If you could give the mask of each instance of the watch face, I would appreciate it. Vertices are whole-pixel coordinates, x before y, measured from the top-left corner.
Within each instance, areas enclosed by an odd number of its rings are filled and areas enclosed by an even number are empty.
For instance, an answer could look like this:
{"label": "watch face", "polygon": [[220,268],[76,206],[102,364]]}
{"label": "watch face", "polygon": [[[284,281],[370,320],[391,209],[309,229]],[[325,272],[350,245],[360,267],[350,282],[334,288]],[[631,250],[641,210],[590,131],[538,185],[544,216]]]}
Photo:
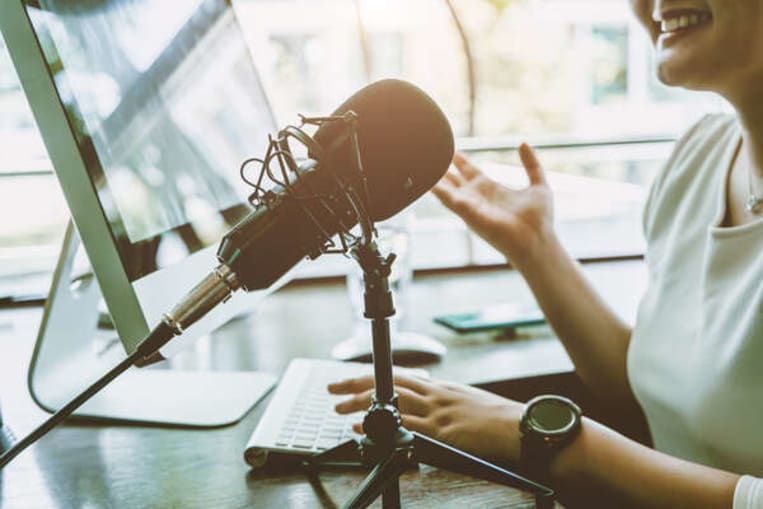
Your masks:
{"label": "watch face", "polygon": [[562,401],[547,399],[538,402],[530,407],[528,415],[528,425],[532,428],[543,433],[553,434],[566,432],[573,427],[576,421],[576,415],[572,408]]}

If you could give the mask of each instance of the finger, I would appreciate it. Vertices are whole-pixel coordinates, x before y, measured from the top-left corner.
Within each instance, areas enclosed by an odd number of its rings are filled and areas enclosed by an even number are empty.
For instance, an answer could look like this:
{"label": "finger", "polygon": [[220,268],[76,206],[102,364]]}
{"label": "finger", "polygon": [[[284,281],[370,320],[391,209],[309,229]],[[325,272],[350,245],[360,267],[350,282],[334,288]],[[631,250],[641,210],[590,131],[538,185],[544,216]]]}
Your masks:
{"label": "finger", "polygon": [[464,198],[458,190],[451,185],[440,181],[436,186],[432,188],[432,194],[448,209],[458,214],[461,206],[460,204],[464,201]]}
{"label": "finger", "polygon": [[350,398],[342,401],[335,405],[335,411],[340,414],[346,414],[368,409],[371,405],[371,401],[374,389],[370,389],[356,394]]}
{"label": "finger", "polygon": [[333,394],[353,394],[363,392],[374,387],[374,380],[372,375],[368,375],[362,377],[352,378],[333,383],[328,384],[328,391]]}
{"label": "finger", "polygon": [[416,392],[421,395],[429,395],[432,391],[432,383],[428,380],[411,375],[396,373],[393,375],[395,388],[406,388]]}
{"label": "finger", "polygon": [[447,381],[440,382],[441,387],[449,391],[456,392],[462,392],[466,389],[467,391],[470,387],[458,383]]}
{"label": "finger", "polygon": [[[375,384],[373,375],[366,375],[366,376],[347,379],[337,382],[328,384],[328,391],[333,394],[355,394],[363,392],[373,388]],[[395,373],[393,377],[394,383],[407,387],[423,394],[428,394],[430,390],[423,379],[410,375]]]}
{"label": "finger", "polygon": [[424,417],[416,416],[408,414],[401,415],[401,422],[403,426],[410,431],[414,431],[430,437],[434,435],[435,430],[430,420]]}
{"label": "finger", "polygon": [[473,217],[475,205],[473,197],[467,193],[461,192],[448,183],[440,181],[436,186],[432,188],[432,192],[446,208],[460,216],[468,223]]}
{"label": "finger", "polygon": [[456,190],[454,186],[448,182],[441,180],[433,187],[431,191],[439,201],[449,209],[453,210],[453,204],[456,198],[455,196]]}
{"label": "finger", "polygon": [[[421,416],[426,415],[429,411],[429,403],[422,393],[416,391],[397,383],[396,379],[395,391],[399,397],[398,402],[401,412],[409,413],[414,415]],[[374,389],[369,389],[340,402],[335,407],[335,411],[340,414],[346,414],[368,409],[371,404]]]}
{"label": "finger", "polygon": [[463,176],[458,173],[451,171],[445,173],[442,179],[455,187],[460,187],[466,183]]}
{"label": "finger", "polygon": [[454,156],[453,161],[454,164],[461,174],[468,180],[470,180],[482,174],[482,172],[467,159],[464,155],[460,153],[456,153]]}
{"label": "finger", "polygon": [[405,387],[400,386],[396,386],[395,391],[398,396],[398,406],[401,413],[419,416],[424,416],[428,414],[430,410],[430,406],[428,401],[425,397],[418,393]]}
{"label": "finger", "polygon": [[541,166],[533,149],[526,143],[522,143],[519,148],[519,153],[521,161],[532,185],[541,185],[546,183],[545,173]]}
{"label": "finger", "polygon": [[362,423],[358,422],[359,423],[353,423],[352,428],[355,433],[360,434],[364,434]]}

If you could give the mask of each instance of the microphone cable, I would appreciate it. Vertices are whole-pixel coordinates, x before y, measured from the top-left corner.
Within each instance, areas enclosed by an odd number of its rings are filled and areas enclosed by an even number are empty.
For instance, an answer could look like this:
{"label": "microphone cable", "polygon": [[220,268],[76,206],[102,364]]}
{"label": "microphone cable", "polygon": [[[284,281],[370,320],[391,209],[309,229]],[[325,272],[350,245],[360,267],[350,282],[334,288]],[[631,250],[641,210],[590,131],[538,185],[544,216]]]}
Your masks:
{"label": "microphone cable", "polygon": [[71,400],[25,437],[11,446],[7,451],[0,456],[0,471],[17,456],[27,448],[41,438],[117,377],[141,359],[149,356],[159,348],[155,345],[161,346],[174,337],[176,333],[172,326],[163,319],[137,347],[135,351],[95,382]]}

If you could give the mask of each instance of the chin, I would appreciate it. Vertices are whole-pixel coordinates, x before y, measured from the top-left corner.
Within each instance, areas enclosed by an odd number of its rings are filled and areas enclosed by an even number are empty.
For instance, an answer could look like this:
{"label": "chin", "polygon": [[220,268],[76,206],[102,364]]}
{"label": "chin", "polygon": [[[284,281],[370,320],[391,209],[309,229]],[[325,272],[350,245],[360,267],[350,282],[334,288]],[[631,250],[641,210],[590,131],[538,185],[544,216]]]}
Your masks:
{"label": "chin", "polygon": [[666,69],[664,65],[658,65],[656,72],[658,80],[663,84],[667,86],[679,86],[679,84],[672,81],[670,72]]}
{"label": "chin", "polygon": [[679,66],[669,64],[671,63],[663,62],[657,65],[656,71],[656,75],[659,81],[663,84],[670,87],[680,87],[692,90],[708,90],[712,88],[707,86],[702,85],[703,80],[698,78],[695,73],[691,73],[688,69],[683,69]]}
{"label": "chin", "polygon": [[692,88],[681,72],[674,69],[669,65],[661,64],[657,66],[656,73],[657,79],[664,85],[671,87],[675,87]]}

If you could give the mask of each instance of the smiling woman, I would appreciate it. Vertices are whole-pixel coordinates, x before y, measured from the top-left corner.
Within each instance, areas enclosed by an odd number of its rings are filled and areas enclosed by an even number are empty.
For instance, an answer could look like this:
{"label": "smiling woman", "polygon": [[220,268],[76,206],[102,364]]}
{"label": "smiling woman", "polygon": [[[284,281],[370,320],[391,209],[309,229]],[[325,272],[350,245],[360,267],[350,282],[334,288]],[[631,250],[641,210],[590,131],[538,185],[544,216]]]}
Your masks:
{"label": "smiling woman", "polygon": [[[434,188],[437,197],[508,259],[525,277],[546,317],[575,364],[576,372],[607,406],[628,417],[646,416],[655,449],[633,442],[585,417],[579,430],[550,429],[536,441],[520,424],[534,407],[439,381],[398,379],[402,421],[412,429],[497,461],[517,462],[530,474],[549,480],[569,506],[710,509],[763,509],[763,406],[759,405],[763,376],[763,211],[758,197],[763,195],[763,104],[759,97],[763,74],[763,0],[632,0],[633,9],[654,43],[658,76],[665,84],[717,92],[733,106],[735,115],[706,115],[682,136],[652,185],[643,215],[650,280],[633,327],[621,321],[594,291],[559,240],[554,221],[554,201],[546,171],[532,147],[521,145],[520,155],[529,183],[521,189],[509,188],[489,176],[464,156],[454,157],[455,168]],[[336,409],[345,413],[367,407],[370,396],[368,379],[331,384],[332,392],[355,395]]]}

